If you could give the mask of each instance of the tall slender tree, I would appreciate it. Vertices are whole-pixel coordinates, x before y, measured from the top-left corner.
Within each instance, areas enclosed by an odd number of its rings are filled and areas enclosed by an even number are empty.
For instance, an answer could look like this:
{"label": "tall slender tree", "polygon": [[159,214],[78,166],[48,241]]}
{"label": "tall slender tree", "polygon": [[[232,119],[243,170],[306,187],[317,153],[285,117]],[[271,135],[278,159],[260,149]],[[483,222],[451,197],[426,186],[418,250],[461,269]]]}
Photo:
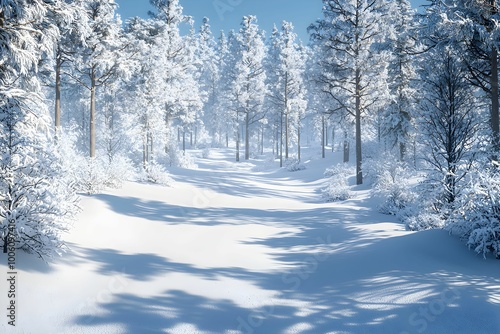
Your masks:
{"label": "tall slender tree", "polygon": [[115,15],[116,5],[115,0],[94,0],[85,2],[85,6],[84,11],[87,16],[87,20],[90,31],[86,34],[83,42],[79,50],[75,50],[79,57],[76,62],[76,70],[70,76],[84,87],[90,92],[89,139],[89,152],[90,158],[96,158],[96,142],[97,104],[98,88],[107,84],[111,81],[118,72],[121,64],[118,60],[118,53],[121,47],[121,20]]}
{"label": "tall slender tree", "polygon": [[491,141],[493,149],[493,158],[497,160],[500,148],[500,97],[498,75],[499,46],[498,39],[500,28],[498,21],[498,8],[496,0],[479,1],[475,0],[445,0],[441,1],[433,0],[427,8],[424,16],[425,28],[422,33],[429,47],[452,40],[460,43],[469,72],[469,79],[471,83],[480,88],[490,100],[490,109],[489,122],[491,130]]}
{"label": "tall slender tree", "polygon": [[453,204],[459,195],[466,176],[477,157],[479,118],[478,111],[480,106],[475,89],[467,80],[467,69],[458,52],[451,44],[434,50],[425,56],[430,60],[422,70],[423,92],[419,121],[419,127],[421,135],[421,142],[425,143],[425,160],[433,167],[428,180],[438,192],[434,205],[446,216],[453,208]]}
{"label": "tall slender tree", "polygon": [[400,161],[404,161],[407,154],[407,149],[413,126],[414,107],[416,102],[416,90],[415,83],[417,79],[415,60],[418,49],[415,14],[409,2],[405,0],[397,0],[390,12],[390,18],[393,34],[391,34],[388,42],[388,46],[391,54],[388,70],[389,86],[392,99],[387,108],[384,108],[382,126],[382,133],[390,146],[398,148]]}
{"label": "tall slender tree", "polygon": [[151,0],[151,4],[156,8],[156,13],[152,14],[153,18],[157,23],[157,30],[155,34],[155,46],[157,50],[157,72],[163,82],[164,94],[159,97],[164,107],[164,147],[166,154],[170,153],[174,135],[174,124],[178,125],[178,130],[185,132],[191,125],[195,123],[203,106],[202,94],[200,92],[195,63],[195,40],[192,35],[187,37],[181,35],[181,25],[186,24],[192,30],[193,23],[191,17],[183,15],[183,9],[178,0]]}
{"label": "tall slender tree", "polygon": [[[265,79],[266,75],[264,67],[264,59],[266,54],[266,50],[264,40],[264,32],[260,30],[257,24],[257,18],[254,16],[245,16],[242,21],[240,30],[237,36],[238,48],[238,54],[235,69],[236,73],[233,85],[233,93],[237,118],[242,117],[243,119],[245,138],[245,160],[250,159],[250,146],[251,126],[263,118],[262,109],[266,91]],[[240,136],[238,126],[238,138]]]}
{"label": "tall slender tree", "polygon": [[[305,112],[307,105],[306,94],[306,90],[304,82],[305,64],[305,54],[300,46],[296,41],[296,35],[293,31],[293,25],[286,21],[282,23],[281,32],[273,33],[268,60],[269,81],[268,82],[269,87],[267,95],[271,102],[276,112],[279,123],[278,129],[280,141],[280,146],[283,146],[285,151],[285,159],[289,158],[290,139],[292,136],[292,130],[295,130],[294,136],[298,139],[300,128],[300,117]],[[283,166],[283,156],[281,148],[280,151],[280,165]]]}
{"label": "tall slender tree", "polygon": [[356,176],[357,184],[363,184],[362,161],[362,117],[377,108],[377,104],[384,101],[387,92],[386,73],[387,54],[380,49],[380,44],[385,38],[384,32],[387,28],[384,16],[387,10],[387,2],[379,0],[324,0],[323,12],[324,19],[319,20],[309,28],[313,41],[321,47],[320,63],[323,70],[318,79],[322,88],[338,105],[337,110],[344,110],[354,118],[355,122],[356,152]]}

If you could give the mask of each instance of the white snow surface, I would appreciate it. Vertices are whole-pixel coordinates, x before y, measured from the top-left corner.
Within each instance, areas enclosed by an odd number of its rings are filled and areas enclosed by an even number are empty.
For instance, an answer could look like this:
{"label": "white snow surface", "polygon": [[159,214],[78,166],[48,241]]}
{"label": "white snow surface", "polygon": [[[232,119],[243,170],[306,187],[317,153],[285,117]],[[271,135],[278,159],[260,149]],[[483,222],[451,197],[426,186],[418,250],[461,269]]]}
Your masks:
{"label": "white snow surface", "polygon": [[[354,198],[336,203],[324,203],[319,188],[327,182],[323,177],[324,169],[338,162],[341,154],[331,152],[325,160],[314,157],[304,162],[308,169],[292,173],[266,164],[266,159],[235,163],[232,151],[220,149],[212,152],[210,159],[196,159],[197,169],[171,169],[175,181],[171,187],[127,182],[122,189],[107,191],[99,195],[82,197],[83,210],[71,231],[64,236],[72,250],[48,265],[28,254],[18,254],[17,311],[16,328],[7,325],[6,312],[0,325],[0,333],[101,333],[105,334],[118,333],[315,333],[398,333],[500,333],[500,261],[490,258],[485,259],[471,251],[459,240],[442,230],[409,233],[394,217],[379,214],[367,186],[352,187]],[[7,306],[7,285],[3,279],[1,304],[4,311]],[[4,260],[1,267],[6,274],[7,268]]]}

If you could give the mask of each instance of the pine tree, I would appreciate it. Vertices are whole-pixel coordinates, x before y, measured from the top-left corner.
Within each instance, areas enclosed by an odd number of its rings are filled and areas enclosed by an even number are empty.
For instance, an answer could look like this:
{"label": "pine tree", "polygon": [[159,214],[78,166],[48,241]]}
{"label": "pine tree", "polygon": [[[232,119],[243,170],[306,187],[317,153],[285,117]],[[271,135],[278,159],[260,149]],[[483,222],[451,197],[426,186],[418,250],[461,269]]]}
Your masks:
{"label": "pine tree", "polygon": [[[454,209],[454,202],[459,195],[466,177],[477,156],[479,121],[478,115],[479,105],[477,94],[468,81],[466,67],[461,60],[457,50],[450,45],[435,49],[427,55],[427,65],[422,71],[421,75],[423,83],[422,102],[420,106],[419,124],[420,142],[424,143],[426,148],[424,159],[432,167],[427,182],[437,193],[433,205],[437,209],[445,216]],[[431,197],[429,193],[425,193],[425,197]]]}
{"label": "pine tree", "polygon": [[121,47],[121,20],[115,15],[116,5],[115,0],[94,0],[85,2],[85,6],[84,10],[87,16],[87,23],[89,31],[83,32],[84,41],[75,51],[80,57],[75,61],[76,69],[71,75],[73,79],[84,87],[90,92],[89,147],[89,155],[91,159],[96,157],[97,106],[98,94],[98,88],[105,86],[115,79],[121,64],[118,53]]}
{"label": "pine tree", "polygon": [[499,53],[498,37],[500,26],[498,22],[498,8],[495,0],[478,1],[474,0],[453,0],[437,1],[433,0],[427,8],[424,18],[425,29],[422,33],[425,41],[429,47],[450,41],[456,41],[460,46],[469,71],[469,78],[472,84],[480,88],[490,101],[490,114],[487,119],[491,129],[492,157],[497,160],[500,147],[500,102],[498,64]]}
{"label": "pine tree", "polygon": [[154,37],[157,56],[157,72],[163,82],[162,86],[165,87],[164,94],[158,96],[164,109],[163,117],[164,121],[164,145],[165,153],[170,153],[174,135],[174,124],[178,126],[177,130],[185,134],[198,119],[203,106],[203,102],[198,83],[195,53],[196,41],[192,33],[187,37],[181,36],[180,29],[182,23],[188,24],[192,31],[193,23],[190,17],[183,15],[183,10],[178,0],[150,0],[158,12],[152,16],[158,26]]}
{"label": "pine tree", "polygon": [[[267,68],[270,73],[268,83],[269,87],[268,97],[272,103],[272,107],[275,111],[275,117],[278,121],[278,137],[280,141],[280,166],[283,166],[283,154],[282,150],[284,147],[285,153],[284,159],[289,159],[290,138],[294,135],[298,142],[300,130],[300,120],[301,116],[305,111],[307,106],[306,93],[304,81],[305,63],[305,55],[303,51],[296,42],[296,35],[293,31],[293,25],[285,20],[282,24],[281,32],[275,30],[272,36]],[[294,129],[295,133],[291,134]]]}
{"label": "pine tree", "polygon": [[[218,89],[220,78],[219,68],[220,60],[216,50],[217,44],[213,36],[210,28],[209,19],[204,17],[198,36],[198,44],[195,53],[198,75],[199,79],[200,93],[204,103],[203,112],[203,123],[208,125],[211,129],[212,138],[216,141],[220,143],[221,129],[221,124],[211,123],[217,119],[216,111],[215,107],[219,92]],[[196,130],[195,139],[197,133]]]}
{"label": "pine tree", "polygon": [[414,109],[416,101],[416,93],[415,82],[417,78],[415,63],[415,55],[418,52],[415,15],[409,2],[405,0],[397,0],[391,13],[392,29],[393,33],[389,40],[389,48],[392,55],[390,60],[388,69],[389,87],[392,98],[390,103],[384,111],[383,118],[382,133],[390,146],[399,150],[399,160],[404,161],[407,154],[407,149],[413,129],[413,125]]}
{"label": "pine tree", "polygon": [[58,29],[52,20],[54,13],[63,9],[60,1],[3,1],[0,13],[0,150],[0,224],[4,246],[7,240],[15,240],[16,247],[43,257],[52,255],[64,246],[64,242],[60,239],[60,233],[66,229],[68,220],[76,211],[74,192],[64,179],[59,157],[54,149],[48,112],[43,103],[43,98],[38,78],[35,74],[39,71],[37,67],[43,53],[51,53],[58,37]]}
{"label": "pine tree", "polygon": [[[236,37],[238,45],[237,56],[235,68],[235,79],[233,83],[233,98],[237,115],[237,120],[243,118],[245,141],[245,160],[250,159],[250,145],[251,127],[263,118],[262,109],[266,92],[264,61],[266,51],[263,39],[263,32],[259,30],[256,16],[245,16],[242,21],[240,30]],[[239,143],[240,131],[238,125],[238,136],[237,143]]]}
{"label": "pine tree", "polygon": [[318,79],[323,91],[329,95],[336,105],[335,109],[345,111],[354,119],[355,125],[356,147],[356,174],[357,184],[363,184],[362,163],[362,117],[374,113],[381,103],[385,102],[387,93],[386,74],[386,53],[380,49],[380,45],[385,39],[384,32],[387,28],[384,16],[387,10],[387,3],[379,0],[323,0],[324,19],[320,20],[310,27],[312,39],[321,48],[320,63],[323,69]]}

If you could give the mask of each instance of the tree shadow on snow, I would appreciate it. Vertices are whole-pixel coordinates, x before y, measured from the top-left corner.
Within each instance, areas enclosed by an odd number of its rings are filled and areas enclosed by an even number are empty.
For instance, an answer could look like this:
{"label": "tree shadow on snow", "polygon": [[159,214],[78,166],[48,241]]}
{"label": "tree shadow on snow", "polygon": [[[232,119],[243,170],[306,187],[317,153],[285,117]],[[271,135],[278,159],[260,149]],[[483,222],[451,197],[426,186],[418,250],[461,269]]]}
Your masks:
{"label": "tree shadow on snow", "polygon": [[[98,305],[104,311],[97,314],[83,314],[74,319],[74,324],[84,328],[99,325],[120,325],[126,333],[178,333],[182,332],[205,333],[300,333],[311,334],[332,332],[337,333],[499,333],[500,295],[498,288],[500,281],[495,261],[482,261],[469,252],[456,240],[443,238],[444,231],[431,231],[386,238],[372,238],[368,233],[341,223],[319,224],[306,220],[296,232],[291,234],[278,234],[268,238],[247,240],[246,243],[264,246],[272,256],[292,269],[281,272],[251,271],[241,268],[198,268],[189,264],[176,263],[155,254],[121,254],[112,250],[82,250],[82,254],[98,263],[96,271],[105,275],[123,272],[128,278],[138,281],[145,281],[172,273],[183,273],[204,279],[216,281],[223,277],[236,279],[258,287],[262,290],[277,293],[272,300],[262,302],[258,308],[244,307],[227,298],[211,298],[174,289],[152,296],[143,296],[141,292],[114,294],[112,300]],[[243,291],[232,291],[237,294]]]}
{"label": "tree shadow on snow", "polygon": [[[308,334],[329,333],[377,334],[396,333],[468,333],[487,334],[500,332],[500,270],[495,260],[482,260],[466,249],[460,241],[446,235],[445,231],[431,231],[393,235],[375,224],[393,220],[375,213],[369,208],[354,209],[335,205],[305,210],[271,210],[213,207],[208,203],[203,207],[185,207],[131,197],[98,194],[97,198],[107,203],[113,211],[123,215],[172,224],[212,226],[220,225],[257,224],[287,228],[284,232],[261,238],[249,237],[239,243],[258,247],[281,266],[282,270],[250,270],[238,267],[200,268],[188,263],[178,263],[153,253],[124,254],[111,249],[78,249],[79,256],[96,264],[96,271],[103,275],[121,274],[138,284],[146,284],[153,279],[168,278],[171,273],[184,274],[223,285],[222,277],[242,282],[241,286],[254,286],[274,298],[257,302],[258,307],[243,306],[226,295],[217,298],[177,289],[165,290],[153,296],[145,295],[139,290],[113,294],[111,300],[98,304],[100,312],[82,314],[73,319],[74,325],[86,329],[101,325],[118,325],[127,333],[301,333]],[[214,191],[250,197],[251,192],[264,191],[264,196],[274,197],[279,190],[263,190],[251,183],[241,185],[231,180],[224,186],[222,177],[209,180],[205,177],[190,181]],[[243,293],[234,287],[229,296]],[[371,229],[359,227],[373,222]]]}

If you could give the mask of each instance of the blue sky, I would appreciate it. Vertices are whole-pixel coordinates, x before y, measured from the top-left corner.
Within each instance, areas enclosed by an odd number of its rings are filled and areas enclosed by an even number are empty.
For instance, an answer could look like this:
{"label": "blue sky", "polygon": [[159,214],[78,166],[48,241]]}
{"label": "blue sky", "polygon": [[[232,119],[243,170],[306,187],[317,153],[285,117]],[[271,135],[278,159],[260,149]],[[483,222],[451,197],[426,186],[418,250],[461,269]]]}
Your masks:
{"label": "blue sky", "polygon": [[[308,43],[308,35],[306,30],[309,25],[322,16],[322,0],[179,0],[184,9],[184,14],[192,16],[194,18],[197,29],[205,16],[209,17],[212,31],[216,37],[219,35],[220,30],[228,31],[232,29],[238,30],[241,20],[244,15],[257,15],[259,26],[266,31],[268,37],[272,30],[274,22],[279,27],[284,19],[294,24],[296,32],[304,43]],[[147,12],[152,9],[148,0],[116,0],[119,6],[118,12],[124,21],[130,17],[136,16],[147,17]]]}

